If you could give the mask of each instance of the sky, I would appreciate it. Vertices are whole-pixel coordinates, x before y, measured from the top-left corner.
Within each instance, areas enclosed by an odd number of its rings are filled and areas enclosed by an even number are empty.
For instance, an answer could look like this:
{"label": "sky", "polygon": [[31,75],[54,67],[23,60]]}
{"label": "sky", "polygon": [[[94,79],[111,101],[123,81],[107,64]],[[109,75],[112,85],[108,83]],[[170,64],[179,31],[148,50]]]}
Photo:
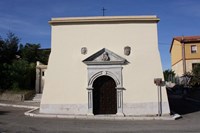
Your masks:
{"label": "sky", "polygon": [[169,50],[173,37],[178,36],[185,36],[200,35],[200,0],[0,0],[0,36],[5,39],[7,32],[12,32],[16,34],[21,40],[21,44],[30,43],[40,44],[42,48],[51,48],[51,28],[48,22],[51,18],[62,17],[73,17],[96,16],[102,16],[102,10],[103,6],[106,9],[105,16],[124,16],[151,15],[155,15],[160,18],[160,22],[158,24],[158,36],[159,48],[163,69],[164,70],[171,69],[170,56]]}

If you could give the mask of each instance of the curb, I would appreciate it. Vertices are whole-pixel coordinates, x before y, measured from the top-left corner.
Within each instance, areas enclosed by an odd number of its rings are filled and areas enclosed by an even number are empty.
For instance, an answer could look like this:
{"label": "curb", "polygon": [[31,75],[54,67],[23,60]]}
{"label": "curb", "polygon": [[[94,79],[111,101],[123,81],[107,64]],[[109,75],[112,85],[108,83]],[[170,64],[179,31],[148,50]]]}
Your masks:
{"label": "curb", "polygon": [[178,114],[176,114],[169,116],[160,116],[162,117],[155,116],[149,117],[141,116],[135,117],[137,116],[124,116],[126,117],[118,116],[96,116],[80,115],[69,115],[53,114],[46,114],[36,113],[34,112],[40,108],[36,106],[20,105],[12,104],[8,104],[0,103],[0,106],[9,107],[26,108],[31,109],[31,110],[24,112],[24,115],[32,117],[45,118],[59,118],[72,119],[89,120],[176,120],[182,117]]}
{"label": "curb", "polygon": [[8,104],[0,103],[0,106],[9,107],[13,107],[22,108],[35,109],[40,107],[34,106],[22,105],[12,104]]}
{"label": "curb", "polygon": [[26,116],[42,118],[60,118],[71,119],[88,120],[176,120],[180,118],[181,118],[181,116],[177,114],[176,114],[172,116],[166,116],[156,117],[158,116],[152,117],[141,117],[137,116],[139,117],[128,116],[124,117],[116,116],[95,116],[79,115],[69,115],[53,114],[46,114],[34,113],[35,111],[39,109],[40,108],[37,108],[33,109],[24,113]]}

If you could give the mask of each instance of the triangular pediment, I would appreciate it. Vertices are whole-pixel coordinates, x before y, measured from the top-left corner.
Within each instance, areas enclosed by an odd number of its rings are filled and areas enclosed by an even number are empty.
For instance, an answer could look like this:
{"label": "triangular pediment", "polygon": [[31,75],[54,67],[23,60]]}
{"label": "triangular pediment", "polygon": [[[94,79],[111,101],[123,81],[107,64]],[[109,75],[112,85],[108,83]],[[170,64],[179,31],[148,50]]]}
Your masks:
{"label": "triangular pediment", "polygon": [[90,65],[124,65],[128,63],[128,61],[124,58],[109,50],[105,48],[104,48],[99,51],[90,56],[84,60],[83,61],[85,64]]}

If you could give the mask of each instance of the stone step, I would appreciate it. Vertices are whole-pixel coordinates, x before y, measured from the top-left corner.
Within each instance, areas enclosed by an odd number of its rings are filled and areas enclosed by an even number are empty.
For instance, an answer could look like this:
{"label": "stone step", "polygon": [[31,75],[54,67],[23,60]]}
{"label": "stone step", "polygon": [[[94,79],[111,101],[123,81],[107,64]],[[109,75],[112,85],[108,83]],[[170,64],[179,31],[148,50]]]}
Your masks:
{"label": "stone step", "polygon": [[37,94],[33,97],[33,101],[41,101],[42,95],[43,94]]}

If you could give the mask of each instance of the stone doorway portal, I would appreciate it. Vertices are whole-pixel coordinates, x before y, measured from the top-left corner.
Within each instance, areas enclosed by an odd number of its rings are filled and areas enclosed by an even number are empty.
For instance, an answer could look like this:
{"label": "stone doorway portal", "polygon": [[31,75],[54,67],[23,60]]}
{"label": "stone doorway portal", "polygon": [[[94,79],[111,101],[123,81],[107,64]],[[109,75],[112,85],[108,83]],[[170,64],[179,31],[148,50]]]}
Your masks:
{"label": "stone doorway portal", "polygon": [[88,95],[88,115],[105,114],[109,114],[124,115],[123,112],[123,92],[125,89],[123,86],[123,80],[122,69],[123,69],[122,65],[125,65],[129,63],[126,59],[109,50],[105,48],[104,48],[90,56],[84,60],[82,61],[87,65],[88,79],[87,85]]}
{"label": "stone doorway portal", "polygon": [[117,112],[117,101],[116,84],[115,82],[111,77],[107,76],[100,76],[94,81],[93,86],[93,111],[94,115],[99,114],[116,114]]}

